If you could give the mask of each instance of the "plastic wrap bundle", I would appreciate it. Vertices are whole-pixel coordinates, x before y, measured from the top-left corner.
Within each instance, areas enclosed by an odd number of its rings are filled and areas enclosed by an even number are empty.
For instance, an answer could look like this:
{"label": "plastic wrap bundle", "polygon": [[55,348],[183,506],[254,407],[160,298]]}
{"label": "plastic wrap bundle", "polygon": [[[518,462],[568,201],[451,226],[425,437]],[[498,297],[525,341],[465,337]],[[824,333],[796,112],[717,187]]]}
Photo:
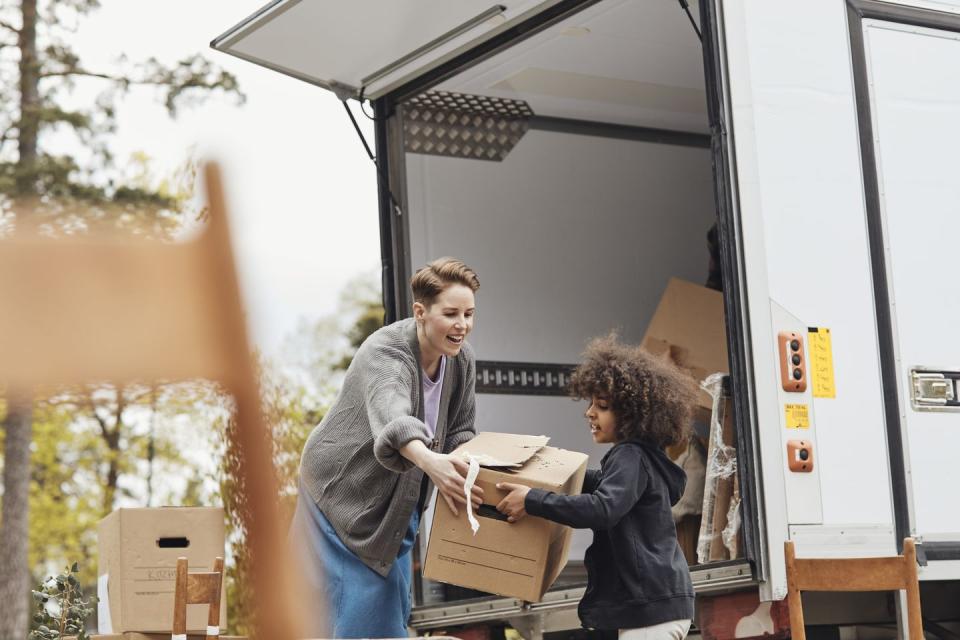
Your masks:
{"label": "plastic wrap bundle", "polygon": [[729,559],[738,556],[737,537],[739,529],[739,497],[735,481],[737,467],[736,450],[732,445],[732,418],[728,415],[723,390],[726,374],[714,373],[701,382],[701,386],[712,398],[712,406],[709,441],[707,454],[701,527],[697,545],[697,556],[700,563]]}

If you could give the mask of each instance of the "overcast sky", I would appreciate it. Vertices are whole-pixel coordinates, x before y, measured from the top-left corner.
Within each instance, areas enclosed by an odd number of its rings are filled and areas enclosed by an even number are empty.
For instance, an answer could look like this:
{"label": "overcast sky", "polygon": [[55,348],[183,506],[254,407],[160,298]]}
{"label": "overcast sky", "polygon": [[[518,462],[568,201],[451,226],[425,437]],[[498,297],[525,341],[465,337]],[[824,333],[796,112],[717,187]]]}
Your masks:
{"label": "overcast sky", "polygon": [[[362,272],[375,272],[380,264],[375,171],[340,103],[329,92],[209,49],[209,41],[265,4],[267,0],[103,0],[101,8],[81,23],[73,41],[87,68],[104,68],[123,53],[133,62],[154,56],[167,64],[199,52],[236,75],[248,102],[236,107],[232,99],[214,97],[198,107],[183,109],[176,121],[170,121],[152,89],[135,90],[120,106],[114,148],[120,161],[141,150],[153,158],[157,172],[168,173],[183,163],[191,152],[218,160],[223,166],[238,264],[254,342],[269,353],[275,352],[283,336],[295,328],[300,318],[315,318],[335,310],[340,289],[348,279]],[[357,113],[372,146],[372,124]]]}

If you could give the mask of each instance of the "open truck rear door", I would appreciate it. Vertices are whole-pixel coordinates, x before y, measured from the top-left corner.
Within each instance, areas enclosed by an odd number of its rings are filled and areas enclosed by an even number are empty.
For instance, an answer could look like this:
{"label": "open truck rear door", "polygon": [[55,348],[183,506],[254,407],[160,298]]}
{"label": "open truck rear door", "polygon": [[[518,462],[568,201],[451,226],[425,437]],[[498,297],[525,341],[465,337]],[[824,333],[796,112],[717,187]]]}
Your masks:
{"label": "open truck rear door", "polygon": [[899,537],[909,535],[917,537],[921,579],[956,579],[960,571],[960,510],[956,509],[955,489],[960,483],[960,469],[953,456],[960,448],[960,343],[954,336],[960,312],[960,298],[951,279],[936,275],[956,272],[956,240],[960,232],[960,184],[953,169],[960,136],[960,15],[872,2],[853,1],[848,5],[869,230],[871,239],[887,419],[891,454],[901,457],[895,468],[894,497]]}
{"label": "open truck rear door", "polygon": [[275,0],[211,42],[213,48],[335,92],[341,98],[376,98],[447,60],[458,52],[474,47],[532,15],[558,4],[557,0],[459,0],[455,2],[432,0],[378,2],[370,0]]}

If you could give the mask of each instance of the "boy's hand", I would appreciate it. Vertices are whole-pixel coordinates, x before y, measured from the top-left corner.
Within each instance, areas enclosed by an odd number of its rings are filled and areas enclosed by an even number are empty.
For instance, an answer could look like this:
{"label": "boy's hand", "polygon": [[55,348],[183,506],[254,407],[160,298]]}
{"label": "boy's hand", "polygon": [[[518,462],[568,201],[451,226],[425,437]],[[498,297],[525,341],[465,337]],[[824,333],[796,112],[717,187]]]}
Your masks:
{"label": "boy's hand", "polygon": [[497,505],[497,510],[508,516],[508,521],[512,523],[517,521],[526,516],[525,503],[525,499],[530,488],[523,485],[508,483],[497,483],[496,488],[510,493]]}

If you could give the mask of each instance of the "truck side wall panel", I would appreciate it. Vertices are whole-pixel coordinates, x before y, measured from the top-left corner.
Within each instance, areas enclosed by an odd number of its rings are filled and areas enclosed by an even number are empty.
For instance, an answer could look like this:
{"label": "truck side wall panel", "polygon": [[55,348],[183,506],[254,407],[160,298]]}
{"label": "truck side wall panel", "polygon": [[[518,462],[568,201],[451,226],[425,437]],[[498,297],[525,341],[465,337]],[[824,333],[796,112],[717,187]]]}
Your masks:
{"label": "truck side wall panel", "polygon": [[791,523],[786,505],[810,496],[790,494],[778,474],[787,477],[784,405],[779,396],[779,368],[775,334],[780,331],[769,310],[774,303],[809,327],[831,329],[836,397],[810,399],[810,414],[815,426],[816,461],[821,479],[822,520],[819,527],[833,535],[818,535],[817,524],[802,523],[790,530],[799,541],[800,555],[858,555],[865,539],[893,554],[892,511],[878,345],[857,122],[845,4],[837,1],[820,0],[803,5],[760,2],[723,2],[733,123],[757,389],[759,428],[771,574],[763,595],[779,599],[785,593],[782,544]]}

